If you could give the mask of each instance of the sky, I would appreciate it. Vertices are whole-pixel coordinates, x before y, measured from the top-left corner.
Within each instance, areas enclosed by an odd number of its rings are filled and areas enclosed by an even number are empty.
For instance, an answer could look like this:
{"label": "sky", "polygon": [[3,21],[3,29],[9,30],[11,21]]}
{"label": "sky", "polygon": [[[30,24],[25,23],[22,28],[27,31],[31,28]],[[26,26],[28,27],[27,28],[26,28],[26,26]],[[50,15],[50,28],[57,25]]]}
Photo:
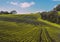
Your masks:
{"label": "sky", "polygon": [[56,5],[60,4],[60,0],[0,0],[0,11],[9,11],[9,12],[13,10],[16,10],[19,14],[23,14],[26,13],[24,14],[29,13],[34,13],[38,12],[49,11],[53,9]]}

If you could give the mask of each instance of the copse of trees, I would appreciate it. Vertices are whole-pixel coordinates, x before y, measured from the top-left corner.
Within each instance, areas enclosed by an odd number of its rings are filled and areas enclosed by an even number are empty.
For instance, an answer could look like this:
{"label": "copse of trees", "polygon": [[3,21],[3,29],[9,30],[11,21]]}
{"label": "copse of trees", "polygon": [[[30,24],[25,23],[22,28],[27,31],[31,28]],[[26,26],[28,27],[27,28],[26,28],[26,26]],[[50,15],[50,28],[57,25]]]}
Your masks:
{"label": "copse of trees", "polygon": [[47,20],[51,22],[60,24],[60,16],[58,12],[60,11],[60,5],[57,5],[53,10],[48,12],[44,12],[40,13],[42,19]]}
{"label": "copse of trees", "polygon": [[58,6],[53,9],[53,10],[60,11],[60,4],[58,5],[56,5]]}
{"label": "copse of trees", "polygon": [[6,11],[0,11],[0,14],[17,14],[17,11],[14,10],[10,12]]}
{"label": "copse of trees", "polygon": [[9,14],[9,12],[7,11],[0,11],[0,14]]}

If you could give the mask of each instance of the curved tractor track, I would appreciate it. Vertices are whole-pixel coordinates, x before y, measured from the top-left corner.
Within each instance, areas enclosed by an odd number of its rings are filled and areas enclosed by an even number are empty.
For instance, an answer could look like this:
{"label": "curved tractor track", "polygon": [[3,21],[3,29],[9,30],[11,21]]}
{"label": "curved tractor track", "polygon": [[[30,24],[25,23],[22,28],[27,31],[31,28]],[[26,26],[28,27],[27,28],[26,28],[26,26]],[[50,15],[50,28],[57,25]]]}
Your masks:
{"label": "curved tractor track", "polygon": [[55,41],[49,34],[47,30],[48,29],[45,29],[45,33],[48,40],[49,38],[50,42],[55,42]]}
{"label": "curved tractor track", "polygon": [[[42,28],[40,31],[40,38],[39,42],[56,42],[49,34],[46,28]],[[43,40],[43,36],[45,36],[44,39],[46,40]],[[44,33],[44,34],[43,35],[43,33]],[[46,37],[46,38],[45,39],[45,37]]]}

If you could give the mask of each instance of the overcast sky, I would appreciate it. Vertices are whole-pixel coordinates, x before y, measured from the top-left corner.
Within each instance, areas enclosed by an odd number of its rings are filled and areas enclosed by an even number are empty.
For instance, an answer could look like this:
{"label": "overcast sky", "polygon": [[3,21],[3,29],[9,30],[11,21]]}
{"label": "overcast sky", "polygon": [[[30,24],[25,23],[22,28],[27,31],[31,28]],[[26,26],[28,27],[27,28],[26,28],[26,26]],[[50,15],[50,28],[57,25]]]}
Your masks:
{"label": "overcast sky", "polygon": [[39,12],[52,10],[56,5],[60,4],[60,0],[0,0],[0,11],[8,11],[15,10],[19,13],[21,14],[22,13],[30,13]]}

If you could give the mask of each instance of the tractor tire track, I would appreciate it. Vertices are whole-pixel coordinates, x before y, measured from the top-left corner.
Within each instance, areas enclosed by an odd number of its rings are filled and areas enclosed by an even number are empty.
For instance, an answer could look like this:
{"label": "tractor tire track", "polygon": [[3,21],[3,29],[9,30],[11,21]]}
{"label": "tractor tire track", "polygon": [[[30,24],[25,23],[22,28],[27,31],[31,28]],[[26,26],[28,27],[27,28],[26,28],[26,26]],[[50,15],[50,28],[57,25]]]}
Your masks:
{"label": "tractor tire track", "polygon": [[40,35],[39,42],[42,42],[42,28],[40,31]]}
{"label": "tractor tire track", "polygon": [[48,29],[45,29],[45,33],[47,37],[48,40],[49,38],[51,42],[55,42],[55,40],[51,38],[47,30]]}

